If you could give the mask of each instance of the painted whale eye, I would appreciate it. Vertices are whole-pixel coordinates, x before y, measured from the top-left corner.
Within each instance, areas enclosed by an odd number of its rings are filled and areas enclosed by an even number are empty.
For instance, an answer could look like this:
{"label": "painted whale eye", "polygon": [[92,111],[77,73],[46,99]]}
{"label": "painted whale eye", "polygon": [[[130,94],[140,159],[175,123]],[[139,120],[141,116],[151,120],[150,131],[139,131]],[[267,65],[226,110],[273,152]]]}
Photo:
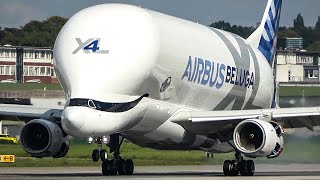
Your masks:
{"label": "painted whale eye", "polygon": [[163,92],[164,91],[170,86],[172,78],[170,77],[168,77],[162,84],[160,90],[160,92]]}

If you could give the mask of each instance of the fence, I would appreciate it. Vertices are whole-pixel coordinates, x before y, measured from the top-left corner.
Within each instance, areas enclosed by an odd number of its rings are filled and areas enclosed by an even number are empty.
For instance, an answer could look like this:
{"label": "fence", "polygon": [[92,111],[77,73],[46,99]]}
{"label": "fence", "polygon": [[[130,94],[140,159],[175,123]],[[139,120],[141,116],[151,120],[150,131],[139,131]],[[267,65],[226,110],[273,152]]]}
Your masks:
{"label": "fence", "polygon": [[64,98],[65,96],[63,91],[49,90],[1,90],[0,93],[0,98]]}

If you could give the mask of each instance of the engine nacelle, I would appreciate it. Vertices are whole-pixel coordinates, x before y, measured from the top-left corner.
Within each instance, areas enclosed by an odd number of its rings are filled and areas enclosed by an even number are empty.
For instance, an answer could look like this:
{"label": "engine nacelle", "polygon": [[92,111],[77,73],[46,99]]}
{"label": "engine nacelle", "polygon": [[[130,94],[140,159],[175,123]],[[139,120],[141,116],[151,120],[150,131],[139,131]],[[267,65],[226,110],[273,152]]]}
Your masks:
{"label": "engine nacelle", "polygon": [[266,121],[255,119],[249,119],[243,121],[236,126],[233,136],[235,145],[237,149],[245,155],[249,157],[264,157],[273,158],[278,157],[281,153],[283,149],[283,139],[282,135],[283,131],[282,126],[279,125],[273,122],[271,123]]}
{"label": "engine nacelle", "polygon": [[69,147],[69,142],[67,138],[63,134],[62,130],[56,123],[42,119],[36,119],[27,123],[22,129],[20,139],[21,137],[21,144],[24,150],[30,154],[31,156],[40,158],[43,157],[49,157],[51,156],[55,158],[63,157],[67,154]]}

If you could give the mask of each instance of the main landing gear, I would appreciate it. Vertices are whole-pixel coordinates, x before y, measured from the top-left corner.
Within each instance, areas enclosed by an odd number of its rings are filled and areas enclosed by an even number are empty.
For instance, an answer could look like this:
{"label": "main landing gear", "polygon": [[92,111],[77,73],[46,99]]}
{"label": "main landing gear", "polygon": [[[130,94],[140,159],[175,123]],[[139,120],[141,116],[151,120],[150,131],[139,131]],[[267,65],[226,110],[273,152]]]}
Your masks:
{"label": "main landing gear", "polygon": [[[124,138],[123,138],[118,134],[113,134],[115,135],[111,135],[109,139],[103,139],[106,137],[100,138],[96,138],[96,143],[98,143],[98,149],[93,150],[92,154],[92,158],[94,162],[97,162],[100,158],[102,162],[102,174],[106,176],[111,175],[132,175],[134,171],[134,165],[132,160],[130,159],[124,160],[120,155],[120,149],[121,145],[123,142]],[[102,142],[106,144],[110,147],[110,153],[113,153],[113,159],[109,160],[107,154],[108,154],[106,150],[101,150],[102,148]],[[89,137],[89,141],[90,143],[90,139]]]}
{"label": "main landing gear", "polygon": [[253,161],[251,160],[244,160],[241,154],[237,149],[235,155],[235,160],[226,160],[224,163],[223,167],[223,171],[225,176],[238,176],[239,172],[242,176],[253,176],[255,171],[255,165]]}

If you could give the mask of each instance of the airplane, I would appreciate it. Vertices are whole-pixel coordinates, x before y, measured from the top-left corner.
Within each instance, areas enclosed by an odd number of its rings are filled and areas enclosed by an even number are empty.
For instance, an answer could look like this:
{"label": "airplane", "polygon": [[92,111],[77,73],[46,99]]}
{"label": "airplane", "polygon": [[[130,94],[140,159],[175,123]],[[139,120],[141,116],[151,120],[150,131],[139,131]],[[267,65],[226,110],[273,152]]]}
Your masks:
{"label": "airplane", "polygon": [[[314,126],[319,126],[320,107],[306,108],[278,108],[278,85],[273,76],[273,69],[282,0],[269,0],[260,25],[249,38],[245,39],[231,33],[132,5],[118,4],[103,4],[84,9],[72,16],[60,31],[54,46],[54,64],[58,79],[65,93],[67,103],[63,109],[24,107],[13,105],[0,110],[0,119],[13,119],[27,121],[21,132],[21,146],[34,157],[65,157],[69,148],[69,136],[88,138],[90,143],[97,143],[98,147],[92,153],[92,161],[102,161],[102,175],[131,175],[135,172],[133,160],[121,158],[120,148],[125,138],[138,146],[161,150],[201,150],[211,153],[222,153],[235,152],[235,159],[223,162],[223,173],[227,176],[254,176],[256,166],[252,160],[245,160],[244,156],[252,158],[262,157],[277,158],[283,150],[283,140],[284,128],[296,128],[305,127],[312,130]],[[105,143],[110,147],[109,152],[102,148]],[[112,157],[107,156],[112,153]]]}

